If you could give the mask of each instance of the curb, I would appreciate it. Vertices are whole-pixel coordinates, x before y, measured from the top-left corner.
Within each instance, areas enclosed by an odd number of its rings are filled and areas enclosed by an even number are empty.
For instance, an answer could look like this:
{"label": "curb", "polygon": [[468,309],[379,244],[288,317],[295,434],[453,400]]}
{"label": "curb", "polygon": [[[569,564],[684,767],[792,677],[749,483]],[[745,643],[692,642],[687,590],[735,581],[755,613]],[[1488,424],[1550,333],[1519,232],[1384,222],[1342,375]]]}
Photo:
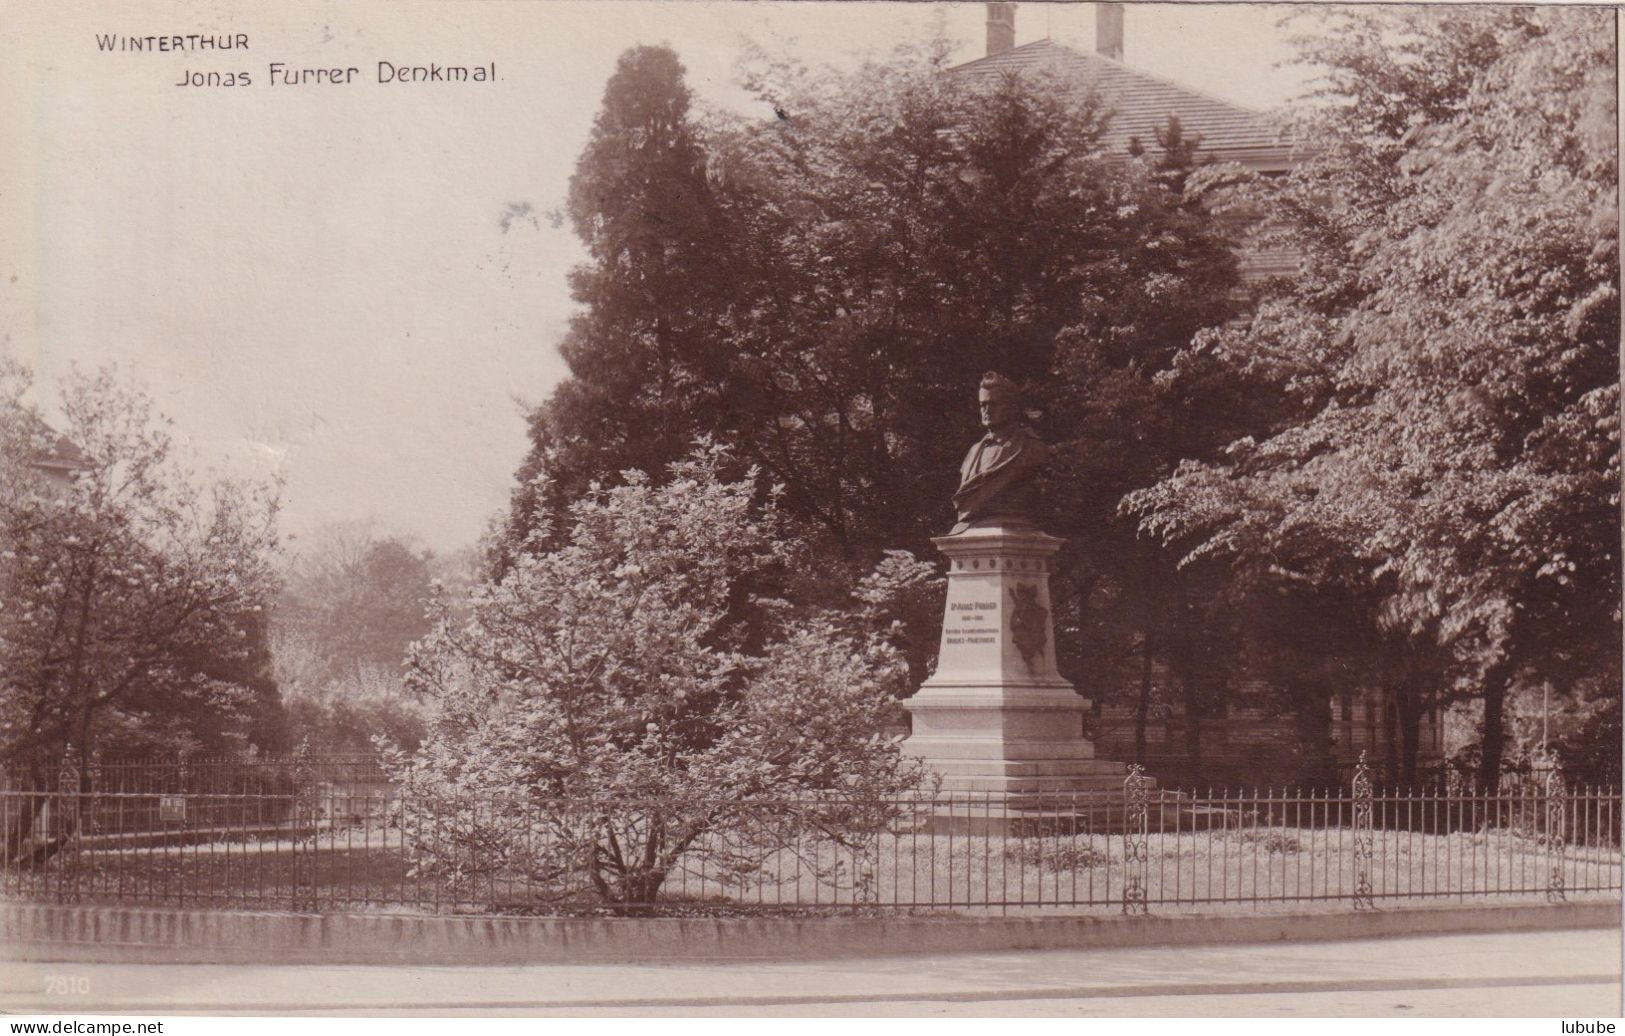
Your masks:
{"label": "curb", "polygon": [[32,961],[356,965],[486,965],[806,959],[1018,950],[1079,949],[1380,938],[1408,935],[1620,927],[1619,901],[1556,904],[1408,907],[1392,910],[1228,916],[1046,916],[1021,918],[962,916],[812,919],[748,918],[553,918],[356,914],[307,914],[0,903],[0,959]]}

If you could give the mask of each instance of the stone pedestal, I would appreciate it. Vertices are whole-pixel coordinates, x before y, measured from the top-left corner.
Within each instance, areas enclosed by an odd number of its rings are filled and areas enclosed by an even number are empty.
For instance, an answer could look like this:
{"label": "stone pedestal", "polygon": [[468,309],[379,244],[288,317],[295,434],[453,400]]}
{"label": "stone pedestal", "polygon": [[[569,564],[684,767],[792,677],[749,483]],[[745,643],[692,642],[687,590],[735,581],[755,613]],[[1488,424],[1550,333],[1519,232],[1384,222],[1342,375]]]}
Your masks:
{"label": "stone pedestal", "polygon": [[945,792],[1003,793],[1016,799],[1122,791],[1124,764],[1094,759],[1093,745],[1083,736],[1083,715],[1090,705],[1056,669],[1049,577],[1051,562],[1063,541],[1031,528],[993,526],[933,539],[950,561],[948,591],[937,671],[905,705],[912,717],[912,732],[902,750],[923,760],[941,776]]}

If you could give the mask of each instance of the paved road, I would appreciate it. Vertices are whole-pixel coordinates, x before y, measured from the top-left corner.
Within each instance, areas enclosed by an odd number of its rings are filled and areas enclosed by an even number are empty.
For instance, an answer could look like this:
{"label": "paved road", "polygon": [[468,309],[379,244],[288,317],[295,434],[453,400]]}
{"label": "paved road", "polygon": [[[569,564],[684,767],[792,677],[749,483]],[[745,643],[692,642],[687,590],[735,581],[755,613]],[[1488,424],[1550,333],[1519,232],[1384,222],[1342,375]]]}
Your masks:
{"label": "paved road", "polygon": [[[1619,1016],[1621,949],[1618,929],[1172,948],[1013,952],[821,961],[502,967],[386,967],[44,964],[0,962],[0,1009],[13,1012],[410,1014],[414,1012],[535,1015],[1124,1016]],[[71,991],[46,995],[52,977]]]}

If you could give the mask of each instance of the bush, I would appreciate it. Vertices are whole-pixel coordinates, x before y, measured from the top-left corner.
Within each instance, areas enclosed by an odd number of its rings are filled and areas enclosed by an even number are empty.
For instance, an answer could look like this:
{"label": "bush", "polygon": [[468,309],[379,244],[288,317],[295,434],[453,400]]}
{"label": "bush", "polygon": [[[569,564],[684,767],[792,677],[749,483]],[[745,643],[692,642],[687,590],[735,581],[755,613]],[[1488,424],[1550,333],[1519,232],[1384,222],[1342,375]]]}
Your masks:
{"label": "bush", "polygon": [[519,557],[500,581],[478,588],[463,622],[446,612],[414,652],[407,681],[437,710],[423,748],[394,765],[414,793],[407,797],[419,866],[452,874],[517,872],[564,895],[585,887],[616,903],[649,903],[677,866],[704,865],[711,876],[744,881],[774,853],[823,840],[856,847],[886,828],[895,811],[886,800],[918,787],[923,770],[882,733],[894,720],[907,669],[898,651],[877,635],[851,632],[837,616],[798,609],[770,594],[789,572],[789,538],[771,499],[756,501],[754,470],[738,481],[723,480],[724,453],[704,449],[672,467],[663,485],[633,471],[619,488],[599,489],[560,517],[559,547]]}
{"label": "bush", "polygon": [[1036,838],[1009,841],[1004,846],[1003,855],[1006,860],[1055,873],[1062,873],[1102,866],[1108,862],[1109,852],[1096,848],[1092,843],[1073,840],[1048,840]]}

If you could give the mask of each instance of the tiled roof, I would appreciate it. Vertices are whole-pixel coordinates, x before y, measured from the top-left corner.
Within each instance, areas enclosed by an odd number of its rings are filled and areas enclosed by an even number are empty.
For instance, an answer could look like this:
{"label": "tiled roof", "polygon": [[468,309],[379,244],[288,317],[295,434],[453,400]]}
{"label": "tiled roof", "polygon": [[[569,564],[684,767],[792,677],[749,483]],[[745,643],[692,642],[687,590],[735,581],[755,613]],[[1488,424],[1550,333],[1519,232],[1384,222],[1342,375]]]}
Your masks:
{"label": "tiled roof", "polygon": [[1289,143],[1258,111],[1136,69],[1098,53],[1076,50],[1046,38],[955,67],[953,74],[983,78],[1030,70],[1053,69],[1095,82],[1114,110],[1105,141],[1112,150],[1126,151],[1134,137],[1148,150],[1156,150],[1156,131],[1166,125],[1169,114],[1176,114],[1187,136],[1199,135],[1202,152],[1223,161],[1237,161],[1265,168],[1286,168]]}
{"label": "tiled roof", "polygon": [[35,446],[33,455],[29,462],[33,467],[59,471],[72,471],[84,467],[88,462],[82,451],[68,438],[54,430],[31,411],[19,409],[12,415],[21,420],[24,433],[33,439]]}

